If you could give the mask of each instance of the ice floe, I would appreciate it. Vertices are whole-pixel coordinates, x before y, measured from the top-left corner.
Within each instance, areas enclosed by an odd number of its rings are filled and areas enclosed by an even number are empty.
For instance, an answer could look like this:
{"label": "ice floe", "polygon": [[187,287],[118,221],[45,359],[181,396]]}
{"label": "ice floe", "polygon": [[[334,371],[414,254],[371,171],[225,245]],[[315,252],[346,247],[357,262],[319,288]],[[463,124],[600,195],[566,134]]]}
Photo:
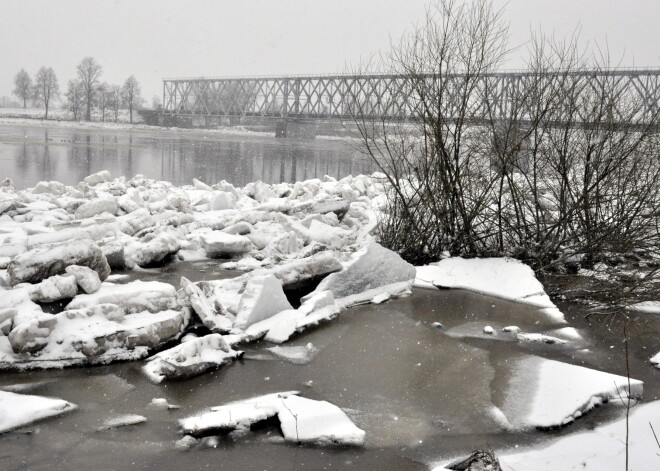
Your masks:
{"label": "ice floe", "polygon": [[[533,356],[529,356],[515,360],[510,360],[511,375],[502,404],[497,404],[514,429],[543,428],[560,427],[573,421],[596,406],[609,401],[620,402],[620,398],[641,397],[643,390],[643,382],[636,380],[583,367]],[[520,400],[524,397],[531,397],[532,401],[524,402]]]}
{"label": "ice floe", "polygon": [[417,272],[415,282],[415,286],[427,288],[459,288],[487,295],[530,305],[540,309],[546,314],[557,321],[564,321],[564,316],[546,294],[542,285],[535,276],[531,268],[518,260],[506,258],[467,259],[456,257],[442,260],[426,266],[416,267]]}
{"label": "ice floe", "polygon": [[140,424],[146,422],[147,418],[143,416],[135,414],[127,414],[119,416],[106,420],[96,431],[101,431],[128,426]]}
{"label": "ice floe", "polygon": [[179,424],[184,434],[198,436],[235,430],[248,430],[251,425],[276,416],[279,421],[281,430],[285,440],[297,443],[356,445],[364,444],[365,432],[357,427],[353,423],[340,408],[328,402],[309,399],[298,396],[298,392],[280,392],[235,402],[212,408],[210,411],[179,420]]}
{"label": "ice floe", "polygon": [[76,409],[76,405],[66,401],[59,399],[30,395],[19,394],[5,391],[0,391],[0,433],[8,431],[47,418],[61,415]]}

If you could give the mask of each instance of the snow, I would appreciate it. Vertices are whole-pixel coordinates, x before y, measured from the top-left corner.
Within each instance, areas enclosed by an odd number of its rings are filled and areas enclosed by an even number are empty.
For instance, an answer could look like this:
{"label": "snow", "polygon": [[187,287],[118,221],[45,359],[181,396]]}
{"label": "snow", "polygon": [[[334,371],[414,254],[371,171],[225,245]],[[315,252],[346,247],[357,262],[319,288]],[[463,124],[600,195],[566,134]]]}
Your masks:
{"label": "snow", "polygon": [[553,320],[565,322],[564,316],[546,294],[542,285],[536,278],[532,269],[518,260],[507,258],[484,258],[466,259],[458,257],[441,260],[436,263],[416,268],[417,272],[415,286],[427,288],[433,287],[463,289],[490,296],[530,305],[540,309]]}
{"label": "snow", "polygon": [[179,420],[179,424],[185,434],[196,436],[217,430],[246,430],[253,424],[277,416],[285,440],[297,443],[356,445],[364,444],[365,432],[357,427],[353,423],[340,408],[328,402],[309,399],[298,396],[299,392],[282,392],[257,397],[212,408],[212,411]]}
{"label": "snow", "polygon": [[[626,442],[626,422],[624,416],[613,422],[598,426],[594,429],[560,438],[550,445],[545,447],[513,452],[509,451],[499,455],[503,471],[514,471],[524,469],[538,471],[616,471],[625,469]],[[640,404],[632,408],[628,425],[630,430],[629,447],[629,470],[646,470],[655,469],[653,464],[660,462],[658,445],[649,426],[651,421],[657,434],[660,415],[660,401]]]}
{"label": "snow", "polygon": [[[566,425],[598,405],[608,401],[620,402],[619,395],[624,398],[628,396],[628,378],[566,363],[533,356],[518,359],[512,366],[511,376],[503,402],[500,408],[514,429],[548,428]],[[643,389],[643,382],[630,379],[630,397],[641,397]],[[534,398],[528,402],[520,400],[530,394]]]}
{"label": "snow", "polygon": [[59,399],[30,395],[25,395],[4,391],[0,391],[0,433],[8,431],[46,418],[58,416],[71,411],[75,410],[77,406],[69,402]]}

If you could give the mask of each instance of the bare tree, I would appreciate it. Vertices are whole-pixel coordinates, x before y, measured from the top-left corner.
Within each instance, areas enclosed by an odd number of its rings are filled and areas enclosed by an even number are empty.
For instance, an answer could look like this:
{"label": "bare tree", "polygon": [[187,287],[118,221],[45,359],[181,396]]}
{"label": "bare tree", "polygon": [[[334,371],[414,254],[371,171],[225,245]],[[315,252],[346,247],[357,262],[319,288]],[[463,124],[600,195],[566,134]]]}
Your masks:
{"label": "bare tree", "polygon": [[74,79],[70,79],[67,84],[67,90],[66,95],[69,111],[72,113],[74,121],[80,119],[81,112],[84,99],[84,88],[82,84],[78,81]]}
{"label": "bare tree", "polygon": [[115,123],[118,122],[119,115],[119,111],[121,107],[122,101],[122,88],[118,85],[109,85],[108,91],[108,95],[109,105],[113,113]]}
{"label": "bare tree", "polygon": [[129,114],[130,123],[133,123],[133,110],[140,106],[143,101],[141,94],[141,89],[139,84],[135,77],[132,74],[125,82],[123,86],[122,93],[124,102],[128,108]]}
{"label": "bare tree", "polygon": [[93,57],[85,57],[77,67],[77,75],[84,92],[84,100],[86,108],[86,120],[91,121],[91,111],[97,90],[98,83],[102,72],[102,68]]}
{"label": "bare tree", "polygon": [[52,68],[41,67],[38,71],[35,77],[35,83],[33,89],[33,95],[36,100],[43,103],[45,108],[45,113],[44,118],[48,120],[49,107],[52,99],[56,99],[59,95],[59,86],[56,74]]}
{"label": "bare tree", "polygon": [[98,97],[98,103],[99,109],[101,113],[101,121],[105,123],[105,112],[107,107],[109,106],[111,97],[110,96],[111,92],[109,84],[104,82],[99,85],[97,89]]}
{"label": "bare tree", "polygon": [[[532,265],[538,271],[563,270],[575,263],[588,268],[616,253],[627,253],[634,249],[657,251],[660,235],[656,223],[657,203],[660,199],[660,134],[660,107],[649,107],[641,93],[636,92],[610,70],[607,55],[588,54],[579,48],[576,36],[560,43],[546,36],[532,39],[528,72],[513,77],[495,73],[507,51],[507,28],[487,0],[462,3],[452,0],[440,0],[428,12],[425,22],[402,40],[385,62],[386,72],[397,81],[398,96],[383,94],[375,101],[356,84],[346,109],[354,115],[363,151],[375,162],[385,176],[388,200],[378,228],[381,242],[415,264],[437,260],[442,252],[465,256],[514,256]],[[392,122],[392,110],[410,117],[409,123]]]}
{"label": "bare tree", "polygon": [[27,99],[31,97],[32,89],[32,81],[28,73],[22,68],[16,75],[14,79],[14,89],[13,94],[23,101],[23,108],[26,108]]}

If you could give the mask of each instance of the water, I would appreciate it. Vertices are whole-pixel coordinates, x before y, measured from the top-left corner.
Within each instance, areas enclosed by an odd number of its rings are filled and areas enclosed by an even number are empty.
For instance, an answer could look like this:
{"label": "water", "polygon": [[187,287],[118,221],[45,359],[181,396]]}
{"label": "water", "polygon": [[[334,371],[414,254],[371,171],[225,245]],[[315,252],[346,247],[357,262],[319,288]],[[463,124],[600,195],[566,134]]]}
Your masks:
{"label": "water", "polygon": [[55,180],[72,186],[91,173],[106,169],[114,176],[142,174],[150,178],[169,181],[177,185],[191,184],[193,177],[211,184],[224,179],[237,186],[259,180],[269,183],[292,182],[329,175],[336,178],[374,172],[373,165],[345,141],[277,139],[263,135],[226,135],[205,131],[115,130],[57,128],[32,125],[0,125],[0,178],[10,177],[18,188],[31,187],[41,180]]}
{"label": "water", "polygon": [[[460,291],[434,291],[416,290],[412,296],[376,306],[363,306],[344,312],[338,319],[297,336],[289,345],[314,344],[320,351],[311,363],[302,366],[263,356],[262,345],[249,346],[246,358],[217,371],[187,380],[155,385],[148,382],[140,371],[141,362],[54,371],[2,374],[0,385],[32,382],[31,393],[64,398],[81,406],[78,411],[0,436],[0,467],[7,470],[130,469],[263,469],[272,470],[313,469],[416,470],[441,457],[478,448],[522,445],[585,429],[623,414],[623,408],[612,406],[598,410],[557,433],[506,433],[488,410],[506,394],[511,364],[524,355],[534,354],[621,374],[624,363],[620,348],[608,348],[618,338],[616,332],[595,325],[584,341],[595,354],[584,358],[577,351],[585,345],[536,345],[480,339],[459,339],[445,333],[476,321],[486,324],[516,324],[527,331],[539,331],[554,327],[552,322],[528,307]],[[309,398],[327,400],[344,408],[357,425],[368,432],[365,448],[297,446],[273,440],[279,435],[276,429],[267,428],[236,440],[222,439],[215,448],[202,445],[190,451],[175,450],[174,443],[179,437],[176,420],[211,406],[256,395],[287,390],[299,390]],[[647,367],[644,349],[657,347],[657,338],[636,334],[631,364],[634,376],[646,381],[646,400],[657,399],[660,393],[657,370]],[[139,414],[147,417],[148,423],[109,431],[95,431],[106,419],[122,414]],[[152,410],[146,405],[158,396],[182,407],[178,410]],[[180,264],[179,274],[203,279],[198,270],[203,264]],[[580,328],[588,328],[581,315],[567,311],[570,322]],[[433,328],[434,321],[442,321],[444,329]],[[521,402],[531,399],[522,394]]]}
{"label": "water", "polygon": [[[524,344],[494,340],[485,336],[457,337],[452,333],[479,332],[482,325],[517,325],[531,333],[558,327],[533,308],[456,290],[429,291],[415,290],[412,296],[375,306],[361,306],[344,312],[338,319],[298,336],[286,345],[304,345],[311,341],[320,351],[311,363],[299,366],[264,354],[259,344],[247,347],[247,357],[220,370],[187,380],[155,385],[148,382],[140,370],[141,362],[51,371],[0,374],[0,386],[23,384],[30,393],[63,398],[77,404],[80,410],[0,436],[0,470],[137,469],[229,469],[302,470],[306,469],[419,470],[437,459],[485,447],[496,448],[530,444],[592,427],[623,414],[622,407],[605,406],[557,432],[512,433],[504,431],[491,412],[491,405],[501,405],[509,395],[513,366],[521,357],[531,354],[626,375],[620,329],[615,325],[585,320],[582,306],[566,303],[560,305],[570,323],[584,335],[584,341],[565,345]],[[114,175],[138,173],[184,185],[196,177],[210,183],[224,178],[239,186],[257,179],[270,182],[290,181],[329,174],[336,177],[364,172],[368,167],[343,143],[323,141],[293,141],[262,137],[240,137],[149,131],[82,131],[31,126],[0,126],[0,159],[3,173],[23,188],[42,180],[57,180],[74,185],[88,173],[108,168]],[[284,390],[300,390],[306,397],[327,400],[346,410],[355,423],[368,433],[365,448],[298,446],[277,441],[278,430],[269,427],[236,440],[221,440],[216,447],[201,445],[190,451],[176,450],[177,419],[228,401]],[[632,331],[630,375],[645,382],[645,400],[660,399],[660,370],[649,367],[648,357],[660,350],[658,319],[653,324]],[[160,280],[177,285],[181,275],[193,280],[225,278],[236,274],[219,268],[216,261],[178,263],[139,272],[128,272],[122,283],[133,279]],[[148,423],[99,433],[101,422],[121,414],[144,414]],[[152,410],[146,405],[158,396],[182,407],[178,410]],[[521,392],[520,402],[530,401],[529,391]],[[435,321],[442,322],[444,329],[432,327]]]}

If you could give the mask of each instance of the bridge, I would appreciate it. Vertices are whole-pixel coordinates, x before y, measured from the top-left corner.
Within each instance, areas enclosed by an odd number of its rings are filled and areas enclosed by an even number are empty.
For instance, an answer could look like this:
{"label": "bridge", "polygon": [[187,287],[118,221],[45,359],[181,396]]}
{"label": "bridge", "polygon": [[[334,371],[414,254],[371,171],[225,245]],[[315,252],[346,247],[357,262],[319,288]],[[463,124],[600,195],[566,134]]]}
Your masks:
{"label": "bridge", "polygon": [[[367,75],[286,76],[272,77],[169,78],[163,80],[163,115],[170,118],[188,117],[193,125],[208,125],[217,123],[221,117],[233,124],[244,117],[274,118],[285,125],[282,134],[286,134],[286,123],[325,120],[351,120],[358,114],[360,119],[373,120],[406,121],[417,117],[420,78],[431,87],[444,86],[444,115],[450,118],[456,114],[459,104],[447,98],[464,96],[462,89],[468,81],[465,74],[419,76],[414,79],[401,75],[372,74]],[[509,119],[515,114],[520,120],[531,119],[532,110],[521,110],[523,98],[552,82],[559,83],[565,96],[573,100],[577,98],[626,103],[626,110],[610,110],[612,121],[619,120],[637,126],[658,122],[660,107],[660,69],[605,69],[589,71],[543,73],[525,71],[485,73],[473,79],[474,88],[471,92],[466,118],[474,120]],[[561,123],[568,119],[588,125],[589,118],[585,116],[560,116],[556,120]]]}

